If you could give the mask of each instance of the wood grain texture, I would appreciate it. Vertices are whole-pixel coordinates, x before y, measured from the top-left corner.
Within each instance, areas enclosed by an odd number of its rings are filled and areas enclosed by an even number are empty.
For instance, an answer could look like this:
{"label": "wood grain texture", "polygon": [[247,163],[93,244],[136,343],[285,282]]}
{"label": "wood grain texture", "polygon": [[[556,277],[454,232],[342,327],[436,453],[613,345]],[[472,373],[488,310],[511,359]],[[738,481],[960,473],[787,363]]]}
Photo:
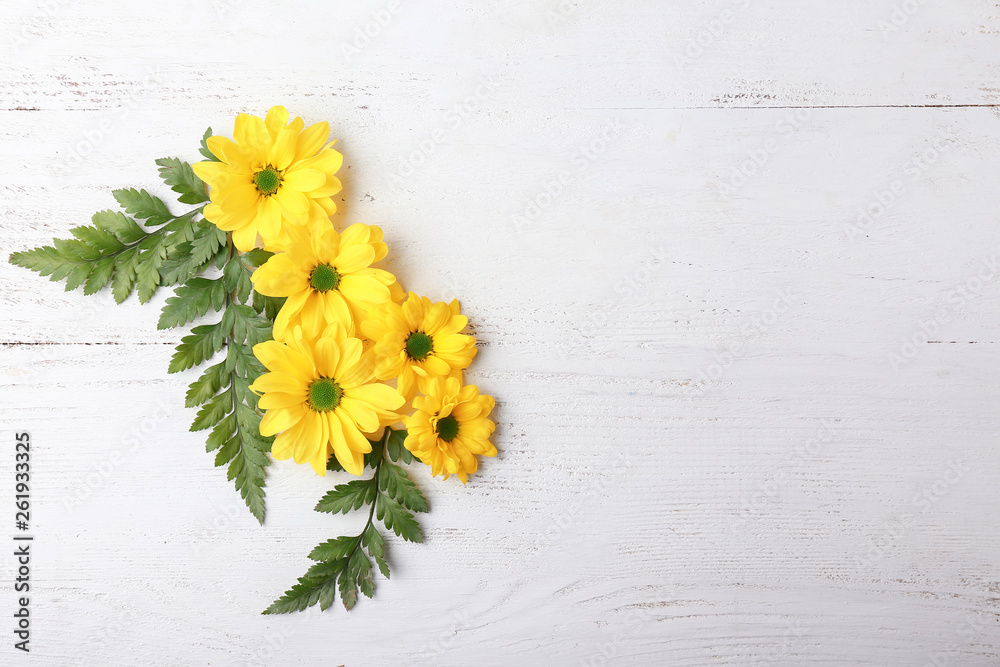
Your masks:
{"label": "wood grain texture", "polygon": [[[1000,318],[1000,240],[996,157],[1000,152],[1000,2],[851,1],[818,5],[780,0],[390,2],[334,3],[231,0],[153,4],[55,2],[0,7],[0,254],[35,247],[113,204],[112,187],[141,186],[159,192],[153,158],[174,154],[192,159],[205,126],[228,134],[234,114],[282,103],[309,121],[330,120],[346,158],[338,224],[360,221],[382,225],[391,249],[388,265],[407,287],[437,299],[461,298],[481,343],[471,379],[498,399],[497,456],[464,487],[413,473],[431,502],[423,546],[390,542],[393,577],[354,610],[266,618],[258,614],[305,569],[308,549],[362,520],[312,513],[316,499],[336,482],[284,461],[269,469],[267,525],[257,526],[193,433],[182,396],[193,375],[164,372],[181,330],[155,331],[158,308],[73,292],[0,262],[0,438],[28,429],[33,439],[35,544],[32,653],[25,657],[3,641],[2,664],[73,665],[915,665],[1000,665],[1000,473],[997,323]],[[11,497],[13,458],[0,457],[0,491]],[[382,16],[367,45],[356,35]],[[16,563],[5,555],[4,582]],[[13,612],[12,591],[0,611]]]}

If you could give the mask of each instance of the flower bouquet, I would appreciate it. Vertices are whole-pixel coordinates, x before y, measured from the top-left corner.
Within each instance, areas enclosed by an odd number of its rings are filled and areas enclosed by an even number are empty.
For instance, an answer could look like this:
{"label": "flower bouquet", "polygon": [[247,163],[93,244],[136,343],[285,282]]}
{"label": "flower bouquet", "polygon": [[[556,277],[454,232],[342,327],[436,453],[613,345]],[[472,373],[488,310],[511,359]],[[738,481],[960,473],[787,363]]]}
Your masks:
{"label": "flower bouquet", "polygon": [[171,374],[205,367],[186,393],[186,407],[199,408],[190,430],[208,430],[207,447],[259,522],[264,523],[266,469],[272,459],[308,463],[320,477],[332,470],[359,477],[330,489],[315,506],[318,512],[337,514],[366,509],[369,517],[361,533],[321,542],[308,556],[315,564],[263,613],[297,612],[318,603],[325,611],[338,594],[346,610],[355,606],[359,592],[374,596],[373,563],[387,579],[390,573],[384,538],[377,524],[409,542],[424,540],[414,513],[428,512],[428,502],[404,469],[415,460],[430,466],[433,476],[456,477],[464,484],[478,466],[478,456],[493,456],[493,398],[464,382],[463,373],[476,355],[476,342],[457,301],[437,302],[404,290],[392,273],[376,266],[389,252],[380,227],[357,222],[339,231],[332,222],[343,157],[333,146],[326,121],[308,126],[276,105],[262,118],[240,113],[231,139],[205,132],[199,151],[205,159],[192,165],[175,157],[156,160],[161,178],[189,209],[179,214],[144,189],[120,189],[113,192],[122,210],[96,212],[90,225],[71,229],[73,238],[11,255],[10,261],[91,295],[109,285],[118,304],[134,293],[145,304],[162,287],[175,287],[162,309],[157,328],[179,327],[207,318],[218,321],[195,325],[176,348],[167,371]]}

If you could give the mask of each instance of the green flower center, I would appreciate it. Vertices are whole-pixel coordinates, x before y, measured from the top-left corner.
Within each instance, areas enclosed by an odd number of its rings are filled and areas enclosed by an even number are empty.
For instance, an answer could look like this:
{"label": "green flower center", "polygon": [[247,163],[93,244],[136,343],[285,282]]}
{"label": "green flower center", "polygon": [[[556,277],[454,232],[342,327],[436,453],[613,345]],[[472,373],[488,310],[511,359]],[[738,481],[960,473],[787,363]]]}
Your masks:
{"label": "green flower center", "polygon": [[459,421],[453,416],[450,415],[438,420],[436,430],[439,438],[446,442],[451,442],[457,436],[459,429]]}
{"label": "green flower center", "polygon": [[260,194],[267,196],[272,195],[278,191],[282,181],[281,174],[272,166],[268,166],[254,175],[253,181]]}
{"label": "green flower center", "polygon": [[411,360],[424,361],[433,350],[433,339],[422,331],[415,331],[407,338],[405,346],[406,348],[406,353]]}
{"label": "green flower center", "polygon": [[341,275],[336,269],[331,266],[323,264],[316,266],[310,276],[310,283],[313,289],[319,292],[325,292],[338,288],[341,279]]}
{"label": "green flower center", "polygon": [[308,391],[309,395],[308,400],[310,407],[317,412],[327,412],[335,409],[339,404],[343,395],[341,387],[333,380],[329,378],[319,378],[310,384]]}

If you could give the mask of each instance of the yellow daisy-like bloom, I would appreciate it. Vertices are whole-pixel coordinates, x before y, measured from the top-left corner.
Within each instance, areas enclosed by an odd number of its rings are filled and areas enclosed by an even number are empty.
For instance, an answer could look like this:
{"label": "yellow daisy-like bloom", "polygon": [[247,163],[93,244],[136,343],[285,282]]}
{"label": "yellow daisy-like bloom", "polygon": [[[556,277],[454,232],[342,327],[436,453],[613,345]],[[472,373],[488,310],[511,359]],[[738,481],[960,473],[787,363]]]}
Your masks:
{"label": "yellow daisy-like bloom", "polygon": [[265,296],[288,297],[274,321],[273,334],[276,340],[282,340],[293,327],[300,324],[307,336],[323,331],[328,324],[339,323],[352,335],[355,329],[354,324],[367,310],[388,302],[391,298],[390,287],[396,279],[389,271],[369,267],[386,256],[387,250],[380,227],[361,224],[351,225],[341,235],[326,220],[309,223],[308,228],[289,230],[291,240],[285,251],[274,255],[251,276],[254,288]]}
{"label": "yellow daisy-like bloom", "polygon": [[304,225],[308,220],[331,215],[337,210],[331,196],[341,191],[342,185],[335,175],[342,165],[343,156],[326,143],[330,132],[329,123],[319,122],[303,130],[304,122],[300,117],[289,123],[287,110],[280,106],[270,108],[265,119],[241,113],[235,120],[234,140],[219,136],[208,137],[208,148],[221,162],[204,161],[193,164],[195,174],[210,186],[211,203],[204,208],[204,216],[224,231],[232,232],[234,245],[243,253],[256,246],[258,232],[267,244],[279,239],[285,225]]}
{"label": "yellow daisy-like bloom", "polygon": [[371,310],[361,326],[362,333],[375,342],[376,376],[384,381],[398,376],[398,391],[408,399],[412,398],[418,388],[427,394],[426,384],[435,378],[452,376],[459,378],[461,370],[467,368],[477,352],[474,336],[458,333],[466,327],[468,319],[460,313],[459,301],[432,303],[427,297],[420,297],[411,292],[403,304],[389,303]]}
{"label": "yellow daisy-like bloom", "polygon": [[392,387],[375,381],[370,357],[362,354],[362,340],[347,336],[340,325],[329,326],[315,341],[303,337],[300,329],[291,332],[286,342],[268,341],[254,346],[253,353],[270,372],[262,374],[249,388],[261,395],[258,406],[267,411],[260,423],[260,433],[265,436],[278,434],[272,446],[272,455],[277,460],[294,459],[296,463],[308,462],[318,475],[324,476],[331,451],[346,471],[358,476],[363,472],[363,455],[372,449],[364,434],[374,432],[384,425],[399,421],[398,409],[406,402]]}
{"label": "yellow daisy-like bloom", "polygon": [[488,417],[495,404],[493,397],[479,394],[478,388],[473,385],[462,386],[457,378],[434,378],[428,385],[428,395],[413,398],[414,413],[404,419],[408,434],[403,445],[423,462],[431,467],[433,476],[444,474],[446,480],[453,473],[466,483],[468,474],[475,473],[479,465],[475,455],[493,457],[498,452],[489,440],[496,426]]}

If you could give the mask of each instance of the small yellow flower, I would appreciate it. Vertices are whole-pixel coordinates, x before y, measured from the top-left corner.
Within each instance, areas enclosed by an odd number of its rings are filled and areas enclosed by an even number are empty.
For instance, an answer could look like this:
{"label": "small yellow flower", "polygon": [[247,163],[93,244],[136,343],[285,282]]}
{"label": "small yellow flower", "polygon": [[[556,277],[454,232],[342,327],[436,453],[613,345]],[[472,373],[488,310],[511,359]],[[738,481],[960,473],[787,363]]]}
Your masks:
{"label": "small yellow flower", "polygon": [[387,252],[380,227],[360,224],[351,225],[340,235],[326,219],[312,222],[304,229],[289,228],[290,240],[284,251],[274,255],[252,275],[254,289],[267,296],[288,298],[274,321],[273,334],[276,340],[282,340],[293,327],[300,325],[307,336],[315,336],[333,322],[341,324],[350,335],[356,330],[354,324],[369,309],[389,302],[395,277],[387,271],[369,267],[373,263],[384,258]]}
{"label": "small yellow flower", "polygon": [[363,473],[363,454],[371,451],[371,445],[365,436],[399,420],[398,410],[406,401],[393,388],[375,381],[370,356],[362,354],[362,340],[347,336],[340,325],[331,325],[315,341],[304,337],[298,328],[289,335],[286,342],[268,341],[254,346],[253,353],[270,372],[261,375],[249,388],[261,395],[258,404],[266,413],[260,423],[260,433],[265,436],[278,434],[272,446],[272,455],[277,460],[294,459],[296,463],[308,462],[318,475],[324,476],[331,451],[346,471],[356,475]]}
{"label": "small yellow flower", "polygon": [[462,386],[457,378],[435,378],[428,385],[428,395],[413,398],[414,414],[403,419],[408,433],[403,445],[423,462],[431,467],[433,476],[444,474],[446,480],[453,473],[466,483],[468,474],[475,473],[479,465],[475,455],[493,457],[498,452],[489,440],[496,426],[488,417],[495,404],[493,397],[479,394],[478,388],[473,385]]}
{"label": "small yellow flower", "polygon": [[368,318],[362,322],[361,329],[363,334],[375,342],[376,376],[384,381],[398,376],[398,389],[408,399],[412,398],[418,388],[426,393],[426,384],[435,378],[452,376],[460,379],[460,371],[468,367],[477,351],[474,336],[458,333],[466,327],[468,319],[460,313],[459,301],[432,303],[427,297],[419,297],[411,292],[403,305],[390,302],[369,311]]}
{"label": "small yellow flower", "polygon": [[326,218],[337,210],[331,196],[341,191],[342,185],[335,175],[342,165],[342,155],[327,144],[330,128],[327,122],[317,123],[303,130],[304,122],[300,117],[288,123],[289,113],[283,106],[270,108],[265,119],[241,113],[235,120],[234,141],[221,136],[211,136],[207,141],[208,148],[221,162],[203,161],[192,165],[196,175],[209,185],[211,202],[204,210],[204,216],[224,231],[232,232],[234,245],[243,253],[256,246],[258,232],[267,244],[280,238],[285,225],[302,225],[311,219]]}

